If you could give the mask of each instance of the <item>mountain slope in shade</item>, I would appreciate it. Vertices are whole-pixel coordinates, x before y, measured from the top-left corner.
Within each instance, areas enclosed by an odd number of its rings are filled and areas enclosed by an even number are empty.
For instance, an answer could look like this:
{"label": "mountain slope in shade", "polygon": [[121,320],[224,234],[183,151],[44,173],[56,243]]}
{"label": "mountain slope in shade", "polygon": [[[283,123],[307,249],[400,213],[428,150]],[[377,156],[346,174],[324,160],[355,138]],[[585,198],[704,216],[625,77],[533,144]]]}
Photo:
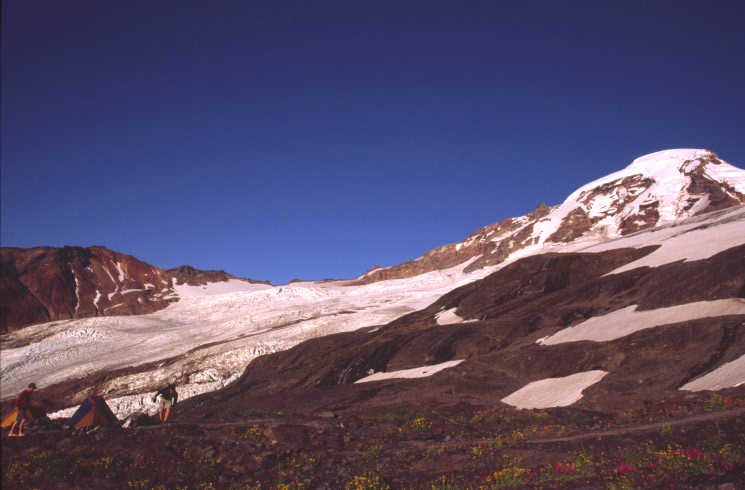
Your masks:
{"label": "mountain slope in shade", "polygon": [[512,256],[520,256],[560,246],[570,242],[599,242],[713,211],[745,203],[745,171],[720,160],[713,151],[692,149],[663,151],[640,157],[625,169],[587,184],[570,195],[561,205],[550,207],[543,204],[525,216],[507,219],[481,229],[462,242],[441,247],[425,253],[423,257],[388,268],[375,268],[358,279],[362,284],[386,279],[404,278],[430,271],[451,267],[478,257],[467,270],[475,270],[484,266],[497,264]]}
{"label": "mountain slope in shade", "polygon": [[[218,394],[228,410],[240,410],[250,406],[268,410],[295,409],[385,413],[403,405],[414,411],[470,406],[479,409],[503,403],[525,408],[571,405],[603,410],[644,405],[645,401],[685,399],[689,390],[726,390],[745,394],[745,371],[737,370],[745,358],[745,216],[745,205],[680,222],[675,228],[678,235],[704,233],[714,238],[726,226],[736,223],[738,231],[729,243],[705,258],[687,261],[684,255],[667,254],[668,260],[623,270],[625,265],[639,262],[664,246],[669,229],[663,227],[619,240],[605,251],[537,254],[514,261],[485,278],[453,290],[428,307],[369,332],[359,331],[310,340],[289,350],[258,358],[249,365],[241,379]],[[645,246],[623,247],[645,235]],[[201,396],[188,403],[200,414]]]}
{"label": "mountain slope in shade", "polygon": [[[201,286],[213,283],[239,279],[221,271],[200,271],[188,266],[164,270],[143,262],[132,256],[115,252],[100,246],[87,247],[40,247],[27,249],[4,247],[0,250],[0,331],[7,332],[29,325],[51,321],[102,316],[116,316],[151,313],[164,308],[180,298],[173,288],[178,285]],[[257,283],[247,279],[240,279],[248,283]]]}

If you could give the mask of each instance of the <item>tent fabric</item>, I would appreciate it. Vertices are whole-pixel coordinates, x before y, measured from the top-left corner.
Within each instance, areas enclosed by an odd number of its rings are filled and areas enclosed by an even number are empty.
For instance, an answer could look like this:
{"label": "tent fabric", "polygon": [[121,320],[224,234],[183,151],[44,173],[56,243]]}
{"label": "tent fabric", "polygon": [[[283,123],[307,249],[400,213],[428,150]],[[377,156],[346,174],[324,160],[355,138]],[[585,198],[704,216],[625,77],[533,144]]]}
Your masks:
{"label": "tent fabric", "polygon": [[[5,428],[11,425],[16,421],[18,410],[17,408],[14,408],[12,412],[6,417],[2,420],[1,427]],[[29,410],[26,410],[26,416],[29,421],[32,420],[31,414],[30,414]]]}
{"label": "tent fabric", "polygon": [[[43,406],[33,400],[30,405],[26,410],[26,415],[27,423],[39,419],[46,417],[46,411]],[[14,408],[13,410],[7,417],[3,418],[0,427],[3,428],[10,426],[16,420],[18,409]]]}
{"label": "tent fabric", "polygon": [[113,424],[119,421],[101,396],[92,396],[87,398],[73,415],[69,422],[69,427],[86,427]]}

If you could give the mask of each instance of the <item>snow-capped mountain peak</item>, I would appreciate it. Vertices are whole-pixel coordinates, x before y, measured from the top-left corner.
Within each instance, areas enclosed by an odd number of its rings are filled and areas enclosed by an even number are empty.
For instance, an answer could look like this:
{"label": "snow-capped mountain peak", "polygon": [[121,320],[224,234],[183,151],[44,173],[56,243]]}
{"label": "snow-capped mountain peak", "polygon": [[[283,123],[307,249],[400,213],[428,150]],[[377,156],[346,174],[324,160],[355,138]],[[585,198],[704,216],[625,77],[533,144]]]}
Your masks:
{"label": "snow-capped mountain peak", "polygon": [[367,283],[388,279],[409,277],[426,272],[450,267],[475,259],[465,270],[469,271],[503,262],[511,257],[524,256],[546,248],[561,247],[569,243],[580,242],[589,244],[602,242],[678,220],[745,203],[745,171],[723,161],[712,151],[700,149],[674,149],[657,152],[637,158],[625,168],[580,187],[561,204],[553,207],[539,205],[533,212],[523,216],[504,220],[481,229],[462,242],[443,246],[428,252],[418,259],[395,266],[370,271],[359,279]]}
{"label": "snow-capped mountain peak", "polygon": [[575,217],[584,215],[588,218],[582,221],[579,228],[569,235],[574,240],[576,233],[596,232],[611,238],[703,213],[745,202],[745,172],[722,161],[712,151],[697,149],[679,149],[661,151],[637,158],[626,168],[583,186],[572,194],[561,206],[552,213],[551,219],[554,224],[559,216],[562,220],[553,235],[540,234],[539,243],[568,241],[568,236],[559,230],[568,216],[573,213]]}

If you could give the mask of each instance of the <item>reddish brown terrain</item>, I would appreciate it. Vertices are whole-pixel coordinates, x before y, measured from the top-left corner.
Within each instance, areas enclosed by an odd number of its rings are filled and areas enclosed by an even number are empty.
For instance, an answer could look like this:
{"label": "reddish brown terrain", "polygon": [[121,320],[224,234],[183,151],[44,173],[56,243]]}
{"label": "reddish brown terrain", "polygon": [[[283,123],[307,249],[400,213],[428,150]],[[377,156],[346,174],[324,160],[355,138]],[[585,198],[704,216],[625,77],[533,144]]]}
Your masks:
{"label": "reddish brown terrain", "polygon": [[[201,271],[189,266],[166,270],[155,267],[132,256],[112,251],[104,247],[41,247],[25,249],[6,247],[0,248],[0,332],[9,332],[29,325],[51,321],[100,316],[131,315],[150,313],[166,307],[172,301],[178,300],[172,296],[174,284],[202,285],[208,282],[222,282],[237,278],[222,271]],[[252,283],[258,281],[240,279]]]}

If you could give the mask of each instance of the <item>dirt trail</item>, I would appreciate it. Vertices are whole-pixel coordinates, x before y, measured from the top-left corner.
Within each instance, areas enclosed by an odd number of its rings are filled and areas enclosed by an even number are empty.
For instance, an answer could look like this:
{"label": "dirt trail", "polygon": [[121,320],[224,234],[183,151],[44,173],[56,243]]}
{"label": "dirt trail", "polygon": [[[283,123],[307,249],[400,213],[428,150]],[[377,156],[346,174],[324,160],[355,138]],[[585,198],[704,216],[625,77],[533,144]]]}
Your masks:
{"label": "dirt trail", "polygon": [[[632,426],[601,430],[594,430],[591,432],[585,432],[568,436],[539,439],[529,439],[522,442],[523,445],[557,443],[593,439],[600,437],[623,435],[639,432],[646,432],[657,430],[666,425],[677,426],[710,420],[714,420],[735,417],[741,415],[745,415],[745,407],[713,412],[707,412],[679,418],[661,420],[644,424]],[[410,440],[400,442],[405,446],[418,446],[422,444],[422,440]],[[480,438],[469,441],[470,444],[487,443],[494,440],[490,438]],[[445,446],[455,443],[452,441],[443,441],[432,445],[436,446]]]}
{"label": "dirt trail", "polygon": [[[700,413],[683,417],[660,420],[638,425],[586,432],[569,436],[540,439],[533,439],[525,441],[526,444],[561,442],[580,440],[606,436],[621,435],[658,429],[666,425],[676,426],[703,421],[734,417],[745,414],[745,406],[733,409]],[[205,428],[221,428],[235,426],[245,426],[254,423],[266,423],[271,420],[270,425],[277,425],[287,422],[287,417],[266,417],[256,416],[238,421],[224,422],[214,422],[190,419],[182,420],[177,418],[170,422],[138,427],[138,429],[155,429],[166,426],[183,425],[199,426]],[[311,422],[307,421],[307,425],[319,426],[343,422],[344,419],[329,418],[325,419],[315,419]]]}
{"label": "dirt trail", "polygon": [[696,422],[733,417],[740,415],[745,414],[745,407],[735,409],[715,412],[706,412],[681,418],[662,420],[645,424],[619,428],[595,431],[591,433],[576,434],[571,436],[559,437],[547,439],[533,439],[524,442],[527,444],[535,444],[544,443],[565,442],[609,436],[630,434],[636,432],[644,432],[660,428],[667,425],[674,426],[683,425]]}

